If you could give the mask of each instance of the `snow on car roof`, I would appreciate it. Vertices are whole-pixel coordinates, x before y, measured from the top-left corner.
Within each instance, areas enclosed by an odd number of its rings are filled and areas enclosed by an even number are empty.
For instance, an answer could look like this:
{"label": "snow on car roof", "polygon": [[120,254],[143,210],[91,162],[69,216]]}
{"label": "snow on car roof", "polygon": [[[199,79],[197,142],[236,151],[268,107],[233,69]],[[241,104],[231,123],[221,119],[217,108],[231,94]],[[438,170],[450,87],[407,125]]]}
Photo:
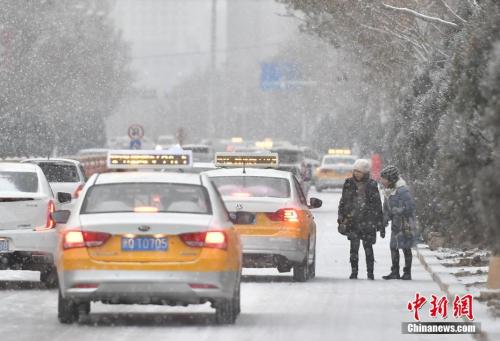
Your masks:
{"label": "snow on car roof", "polygon": [[80,162],[78,161],[73,159],[57,158],[49,158],[51,159],[43,158],[31,158],[29,159],[23,160],[22,163],[29,162],[33,162],[40,163],[38,162],[49,163],[70,163],[76,165]]}
{"label": "snow on car roof", "polygon": [[29,163],[25,163],[5,162],[0,162],[0,171],[31,172],[36,172],[40,169],[37,165]]}
{"label": "snow on car roof", "polygon": [[173,183],[201,185],[201,180],[199,174],[164,172],[114,172],[112,173],[107,173],[99,174],[96,180],[96,184],[120,183],[135,182],[150,182]]}
{"label": "snow on car roof", "polygon": [[224,168],[215,170],[207,171],[203,173],[210,177],[221,176],[249,176],[268,177],[272,177],[283,178],[290,179],[291,173],[286,171],[282,171],[274,169],[245,168],[245,174],[242,168],[230,168],[228,169]]}

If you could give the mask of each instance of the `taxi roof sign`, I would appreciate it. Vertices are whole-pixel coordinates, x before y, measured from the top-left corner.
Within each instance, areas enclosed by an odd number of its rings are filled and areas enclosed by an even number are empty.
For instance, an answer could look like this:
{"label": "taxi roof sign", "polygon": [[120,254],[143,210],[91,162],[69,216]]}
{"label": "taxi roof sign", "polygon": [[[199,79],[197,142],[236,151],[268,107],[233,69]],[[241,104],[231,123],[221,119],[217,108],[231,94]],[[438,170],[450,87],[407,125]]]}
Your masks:
{"label": "taxi roof sign", "polygon": [[145,169],[188,168],[192,167],[192,151],[186,150],[170,149],[172,150],[112,150],[108,151],[107,162],[108,169]]}
{"label": "taxi roof sign", "polygon": [[352,153],[350,149],[329,149],[328,152],[329,155],[351,155]]}
{"label": "taxi roof sign", "polygon": [[215,160],[214,162],[216,167],[247,168],[277,168],[279,164],[279,158],[277,153],[248,153],[226,152],[215,153]]}

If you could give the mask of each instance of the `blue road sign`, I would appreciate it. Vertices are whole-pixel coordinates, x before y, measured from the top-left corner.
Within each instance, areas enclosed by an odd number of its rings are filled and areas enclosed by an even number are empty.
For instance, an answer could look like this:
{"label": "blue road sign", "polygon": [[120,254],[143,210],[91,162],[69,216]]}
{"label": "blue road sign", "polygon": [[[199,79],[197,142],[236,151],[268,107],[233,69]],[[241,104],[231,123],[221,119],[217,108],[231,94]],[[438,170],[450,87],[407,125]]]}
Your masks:
{"label": "blue road sign", "polygon": [[262,90],[276,90],[289,89],[295,87],[294,82],[299,81],[301,77],[299,70],[298,65],[293,63],[261,63],[261,74],[260,85]]}
{"label": "blue road sign", "polygon": [[137,139],[133,139],[135,140],[131,140],[129,145],[129,149],[137,149],[137,150],[142,148],[142,145],[141,140]]}

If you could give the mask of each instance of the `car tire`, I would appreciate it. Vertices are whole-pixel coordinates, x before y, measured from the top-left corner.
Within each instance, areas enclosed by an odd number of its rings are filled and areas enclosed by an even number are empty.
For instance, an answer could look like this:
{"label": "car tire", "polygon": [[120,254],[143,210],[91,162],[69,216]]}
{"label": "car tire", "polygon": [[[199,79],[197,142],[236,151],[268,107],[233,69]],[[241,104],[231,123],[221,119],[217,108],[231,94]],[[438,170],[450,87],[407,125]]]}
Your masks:
{"label": "car tire", "polygon": [[57,288],[58,286],[58,279],[57,270],[55,266],[50,266],[45,268],[40,271],[40,281],[44,284],[46,288],[51,289]]}
{"label": "car tire", "polygon": [[299,264],[293,266],[293,280],[296,282],[305,282],[308,280],[309,276],[309,244],[308,244],[305,258],[303,262]]}
{"label": "car tire", "polygon": [[62,297],[61,293],[59,290],[58,305],[58,318],[60,323],[65,324],[71,324],[77,322],[79,317],[78,306],[76,303],[71,300]]}
{"label": "car tire", "polygon": [[233,298],[229,299],[222,300],[217,303],[215,307],[216,311],[215,314],[215,318],[216,324],[220,325],[235,324],[236,319],[240,312],[240,284],[238,283],[237,287],[234,294]]}
{"label": "car tire", "polygon": [[316,190],[319,194],[320,193],[323,191],[323,188],[318,186],[316,186]]}

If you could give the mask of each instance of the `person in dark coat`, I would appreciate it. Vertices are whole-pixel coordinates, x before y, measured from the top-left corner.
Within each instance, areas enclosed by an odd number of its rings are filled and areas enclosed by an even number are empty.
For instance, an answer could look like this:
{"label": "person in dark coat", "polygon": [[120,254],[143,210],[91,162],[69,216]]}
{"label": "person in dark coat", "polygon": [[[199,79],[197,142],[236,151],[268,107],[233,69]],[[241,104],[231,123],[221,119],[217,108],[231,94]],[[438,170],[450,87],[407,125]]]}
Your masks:
{"label": "person in dark coat", "polygon": [[380,231],[381,238],[385,238],[385,230],[383,224],[383,218],[382,205],[377,182],[370,178],[370,161],[363,159],[358,159],[353,166],[353,176],[345,181],[339,206],[338,213],[338,223],[345,226],[347,230],[346,234],[350,242],[350,260],[352,271],[350,279],[357,279],[358,273],[359,250],[361,242],[365,251],[368,279],[374,280],[374,260],[373,245],[376,241],[376,232]]}
{"label": "person in dark coat", "polygon": [[[415,245],[416,239],[416,233],[415,204],[405,181],[400,177],[399,170],[394,166],[388,166],[381,171],[381,184],[385,187],[383,211],[384,215],[384,228],[391,220],[391,236],[390,245],[392,265],[390,274],[382,277],[387,280],[396,279],[411,280],[412,252],[411,248]],[[405,265],[403,269],[403,276],[400,278],[400,271],[399,260],[400,256],[399,249],[403,250],[405,261]]]}

